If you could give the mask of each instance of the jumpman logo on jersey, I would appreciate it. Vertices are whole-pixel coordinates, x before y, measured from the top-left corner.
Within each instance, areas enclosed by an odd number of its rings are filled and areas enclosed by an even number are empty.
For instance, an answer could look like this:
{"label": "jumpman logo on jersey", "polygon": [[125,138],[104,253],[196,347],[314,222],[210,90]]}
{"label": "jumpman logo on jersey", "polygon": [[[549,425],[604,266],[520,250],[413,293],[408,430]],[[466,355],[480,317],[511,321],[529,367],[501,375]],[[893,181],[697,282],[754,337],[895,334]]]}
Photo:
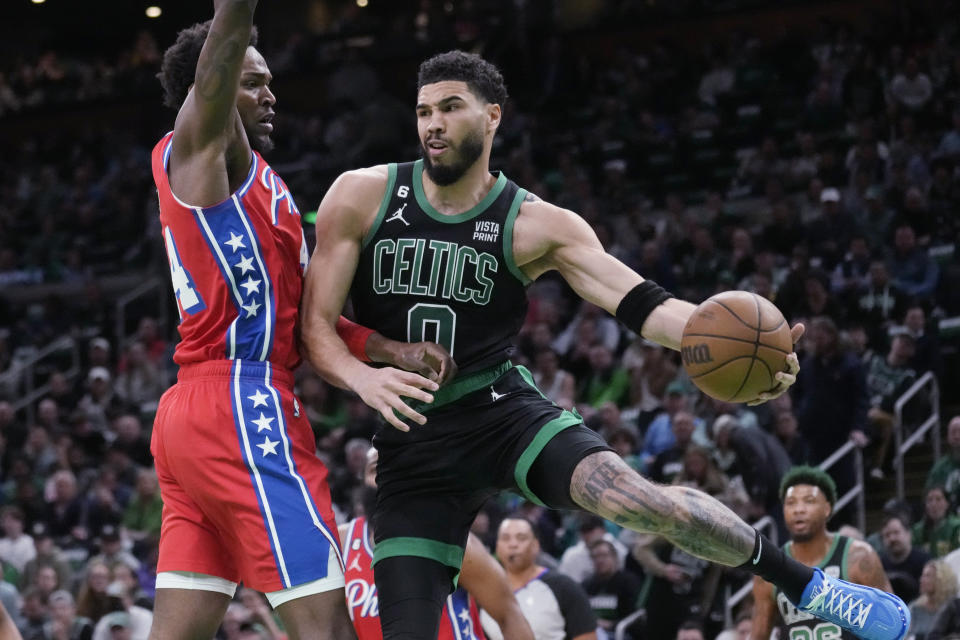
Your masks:
{"label": "jumpman logo on jersey", "polygon": [[410,226],[409,222],[403,218],[403,212],[408,203],[404,203],[391,217],[386,220],[386,222],[390,222],[395,220],[399,220],[405,224],[405,226]]}
{"label": "jumpman logo on jersey", "polygon": [[495,391],[492,385],[490,388],[492,399],[494,402],[499,400],[501,398],[507,394],[500,394]]}
{"label": "jumpman logo on jersey", "polygon": [[353,570],[360,571],[362,570],[359,563],[359,555],[354,555],[347,569],[349,571]]}

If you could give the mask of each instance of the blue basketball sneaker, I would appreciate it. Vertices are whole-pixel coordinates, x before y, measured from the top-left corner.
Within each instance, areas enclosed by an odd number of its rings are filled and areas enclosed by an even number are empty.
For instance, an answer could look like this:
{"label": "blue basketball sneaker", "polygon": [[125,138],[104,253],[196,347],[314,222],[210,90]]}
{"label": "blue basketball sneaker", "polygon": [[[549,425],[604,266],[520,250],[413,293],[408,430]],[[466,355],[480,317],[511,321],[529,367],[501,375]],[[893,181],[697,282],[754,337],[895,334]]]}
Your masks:
{"label": "blue basketball sneaker", "polygon": [[904,602],[898,597],[875,588],[855,584],[827,576],[818,568],[814,568],[814,576],[803,592],[798,608],[826,621],[832,622],[865,640],[901,640],[906,636],[910,623],[910,613]]}

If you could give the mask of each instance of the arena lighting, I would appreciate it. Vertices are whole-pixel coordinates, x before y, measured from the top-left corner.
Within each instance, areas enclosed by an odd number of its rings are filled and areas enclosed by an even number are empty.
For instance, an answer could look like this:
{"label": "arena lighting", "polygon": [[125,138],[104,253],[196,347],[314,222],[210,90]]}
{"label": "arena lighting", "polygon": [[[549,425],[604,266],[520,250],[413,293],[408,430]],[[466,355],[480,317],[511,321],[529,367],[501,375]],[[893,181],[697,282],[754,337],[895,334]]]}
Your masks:
{"label": "arena lighting", "polygon": [[145,13],[148,18],[156,18],[160,17],[162,13],[162,9],[158,6],[150,6],[146,8]]}
{"label": "arena lighting", "polygon": [[46,1],[44,0],[31,0],[32,3],[37,4],[42,4]]}
{"label": "arena lighting", "polygon": [[368,5],[368,0],[356,0],[356,4],[361,8],[369,6]]}

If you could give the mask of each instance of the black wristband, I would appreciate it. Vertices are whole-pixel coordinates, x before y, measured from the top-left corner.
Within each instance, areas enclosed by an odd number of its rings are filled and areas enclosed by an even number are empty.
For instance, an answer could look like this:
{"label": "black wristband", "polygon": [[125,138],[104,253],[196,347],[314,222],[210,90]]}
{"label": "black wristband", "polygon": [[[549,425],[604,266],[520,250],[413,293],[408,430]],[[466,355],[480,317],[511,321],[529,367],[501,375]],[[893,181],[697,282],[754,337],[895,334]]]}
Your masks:
{"label": "black wristband", "polygon": [[615,318],[640,336],[642,327],[648,317],[656,307],[674,296],[652,280],[645,280],[627,293],[618,305]]}

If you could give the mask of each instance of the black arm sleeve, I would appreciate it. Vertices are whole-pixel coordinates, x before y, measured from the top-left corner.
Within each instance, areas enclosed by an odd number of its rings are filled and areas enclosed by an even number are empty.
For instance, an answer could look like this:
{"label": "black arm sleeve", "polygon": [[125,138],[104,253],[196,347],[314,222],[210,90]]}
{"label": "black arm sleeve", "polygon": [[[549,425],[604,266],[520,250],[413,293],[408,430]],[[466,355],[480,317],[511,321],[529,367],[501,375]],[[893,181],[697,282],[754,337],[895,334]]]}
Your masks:
{"label": "black arm sleeve", "polygon": [[541,579],[552,591],[564,616],[566,637],[569,640],[583,634],[595,631],[597,624],[597,620],[591,608],[587,594],[580,585],[567,576],[555,571],[551,571],[544,575]]}

